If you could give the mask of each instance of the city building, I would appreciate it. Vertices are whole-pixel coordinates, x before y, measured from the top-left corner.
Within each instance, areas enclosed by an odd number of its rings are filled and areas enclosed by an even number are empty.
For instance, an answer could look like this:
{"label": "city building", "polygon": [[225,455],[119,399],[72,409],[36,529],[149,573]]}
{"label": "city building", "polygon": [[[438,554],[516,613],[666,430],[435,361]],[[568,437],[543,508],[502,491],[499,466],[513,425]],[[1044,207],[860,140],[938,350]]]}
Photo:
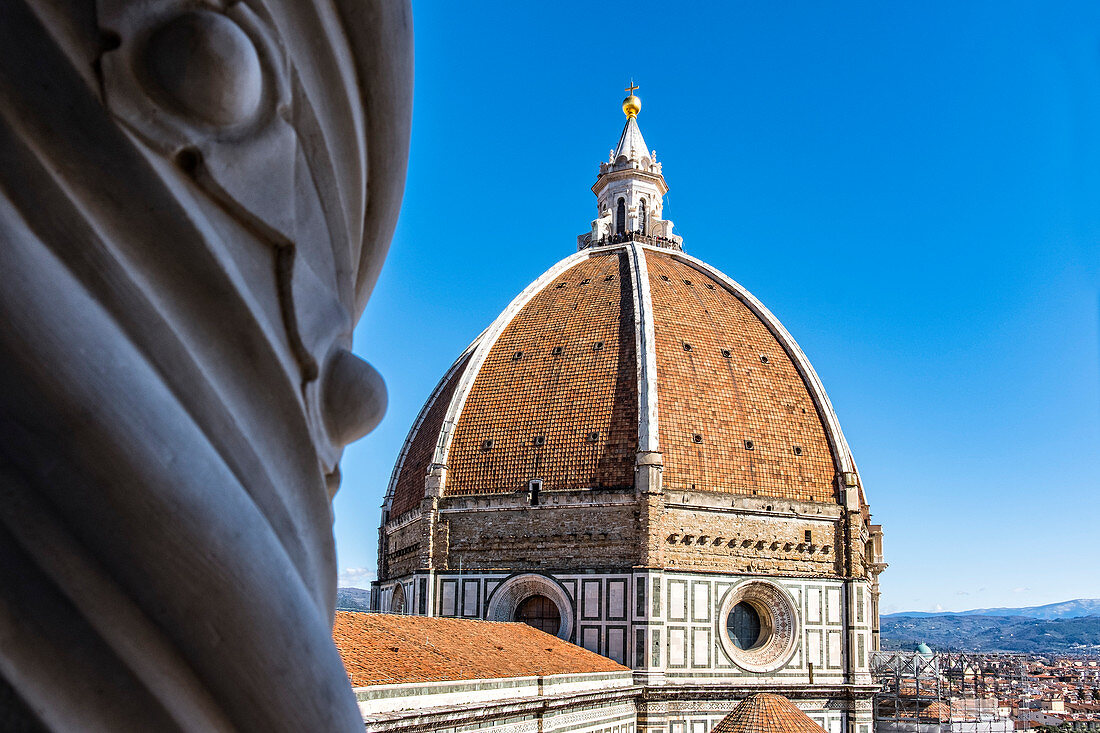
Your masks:
{"label": "city building", "polygon": [[804,353],[777,318],[738,282],[693,256],[664,215],[664,170],[643,138],[637,118],[641,105],[632,85],[623,103],[626,125],[595,181],[596,214],[572,253],[539,277],[461,354],[428,398],[401,451],[385,499],[379,536],[379,571],[371,599],[374,610],[418,616],[524,622],[629,667],[642,693],[636,698],[638,731],[707,733],[747,697],[762,691],[785,696],[829,733],[871,733],[873,690],[868,661],[878,642],[878,575],[884,568],[880,526],[873,525],[862,481],[825,389]]}

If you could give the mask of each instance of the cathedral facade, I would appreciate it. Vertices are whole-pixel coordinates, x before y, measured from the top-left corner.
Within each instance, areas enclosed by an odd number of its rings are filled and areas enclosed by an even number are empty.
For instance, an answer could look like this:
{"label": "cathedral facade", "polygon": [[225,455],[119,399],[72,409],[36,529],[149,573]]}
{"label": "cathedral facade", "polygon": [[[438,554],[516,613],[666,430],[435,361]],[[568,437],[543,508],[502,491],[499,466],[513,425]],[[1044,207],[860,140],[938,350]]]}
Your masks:
{"label": "cathedral facade", "polygon": [[533,281],[457,359],[425,403],[403,446],[383,505],[374,609],[427,616],[523,621],[631,667],[644,693],[638,700],[637,727],[647,733],[704,733],[753,691],[784,694],[830,733],[872,733],[870,655],[878,640],[878,575],[883,569],[880,527],[872,524],[862,481],[826,392],[798,343],[760,301],[731,278],[689,254],[663,213],[665,178],[637,123],[640,101],[632,93],[623,103],[627,124],[595,181],[596,216],[574,252]]}

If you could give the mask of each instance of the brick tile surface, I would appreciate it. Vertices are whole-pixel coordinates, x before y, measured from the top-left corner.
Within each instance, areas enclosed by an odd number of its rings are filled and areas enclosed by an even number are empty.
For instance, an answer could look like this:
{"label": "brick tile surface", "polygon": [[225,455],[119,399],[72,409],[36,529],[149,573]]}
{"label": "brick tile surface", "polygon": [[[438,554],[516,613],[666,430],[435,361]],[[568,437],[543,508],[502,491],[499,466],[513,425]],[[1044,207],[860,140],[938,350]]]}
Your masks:
{"label": "brick tile surface", "polygon": [[353,687],[381,684],[501,678],[525,676],[629,671],[626,667],[525,624],[337,611],[335,619],[333,637]]}
{"label": "brick tile surface", "polygon": [[653,309],[658,379],[659,442],[664,458],[664,484],[666,489],[699,489],[750,495],[754,494],[808,501],[835,501],[835,470],[824,428],[796,367],[762,321],[723,286],[685,264],[663,254],[647,253]]}
{"label": "brick tile surface", "polygon": [[767,693],[757,693],[745,699],[713,728],[711,733],[824,733],[823,729],[792,703],[783,696]]}
{"label": "brick tile surface", "polygon": [[426,473],[432,461],[441,427],[455,389],[462,376],[468,355],[451,372],[447,383],[443,384],[436,399],[432,404],[412,439],[396,482],[390,513],[393,518],[418,507],[424,496],[424,484]]}
{"label": "brick tile surface", "polygon": [[[632,286],[625,255],[615,252],[592,257],[575,265],[537,293],[509,323],[492,348],[474,382],[452,439],[445,492],[449,495],[503,493],[525,490],[530,479],[543,479],[545,489],[631,488],[637,441],[638,400]],[[836,470],[821,418],[793,362],[759,318],[719,283],[665,254],[647,252],[657,357],[658,430],[666,489],[694,489],[812,501],[837,501]],[[461,367],[429,410],[410,447],[396,485],[391,517],[415,508],[423,496],[423,483]]]}
{"label": "brick tile surface", "polygon": [[535,295],[507,326],[491,350],[474,383],[454,433],[448,460],[447,494],[496,493],[525,490],[530,479],[543,479],[546,490],[632,486],[637,440],[637,388],[632,287],[624,255],[613,253],[580,261]]}

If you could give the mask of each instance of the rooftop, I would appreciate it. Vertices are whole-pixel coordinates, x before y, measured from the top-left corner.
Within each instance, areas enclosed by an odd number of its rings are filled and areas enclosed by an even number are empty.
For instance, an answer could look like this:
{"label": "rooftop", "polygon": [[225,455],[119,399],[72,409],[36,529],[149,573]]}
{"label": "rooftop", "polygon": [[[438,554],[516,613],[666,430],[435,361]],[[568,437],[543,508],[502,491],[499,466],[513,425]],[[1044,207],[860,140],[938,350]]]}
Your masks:
{"label": "rooftop", "polygon": [[630,671],[626,667],[522,623],[511,623],[337,611],[333,636],[353,687],[405,683]]}

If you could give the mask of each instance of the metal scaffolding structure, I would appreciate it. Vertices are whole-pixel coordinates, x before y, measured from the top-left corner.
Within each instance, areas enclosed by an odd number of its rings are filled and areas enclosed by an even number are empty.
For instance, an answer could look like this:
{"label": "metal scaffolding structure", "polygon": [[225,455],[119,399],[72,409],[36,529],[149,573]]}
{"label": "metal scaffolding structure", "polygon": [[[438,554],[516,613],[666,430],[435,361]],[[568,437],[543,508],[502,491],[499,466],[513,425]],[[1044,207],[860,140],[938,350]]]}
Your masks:
{"label": "metal scaffolding structure", "polygon": [[874,699],[876,733],[910,732],[917,733],[963,732],[970,733],[996,733],[1013,730],[1013,722],[998,715],[998,706],[1003,680],[1012,679],[1023,681],[1027,670],[1021,658],[1014,655],[994,655],[876,651],[871,654],[871,674],[880,688]]}

